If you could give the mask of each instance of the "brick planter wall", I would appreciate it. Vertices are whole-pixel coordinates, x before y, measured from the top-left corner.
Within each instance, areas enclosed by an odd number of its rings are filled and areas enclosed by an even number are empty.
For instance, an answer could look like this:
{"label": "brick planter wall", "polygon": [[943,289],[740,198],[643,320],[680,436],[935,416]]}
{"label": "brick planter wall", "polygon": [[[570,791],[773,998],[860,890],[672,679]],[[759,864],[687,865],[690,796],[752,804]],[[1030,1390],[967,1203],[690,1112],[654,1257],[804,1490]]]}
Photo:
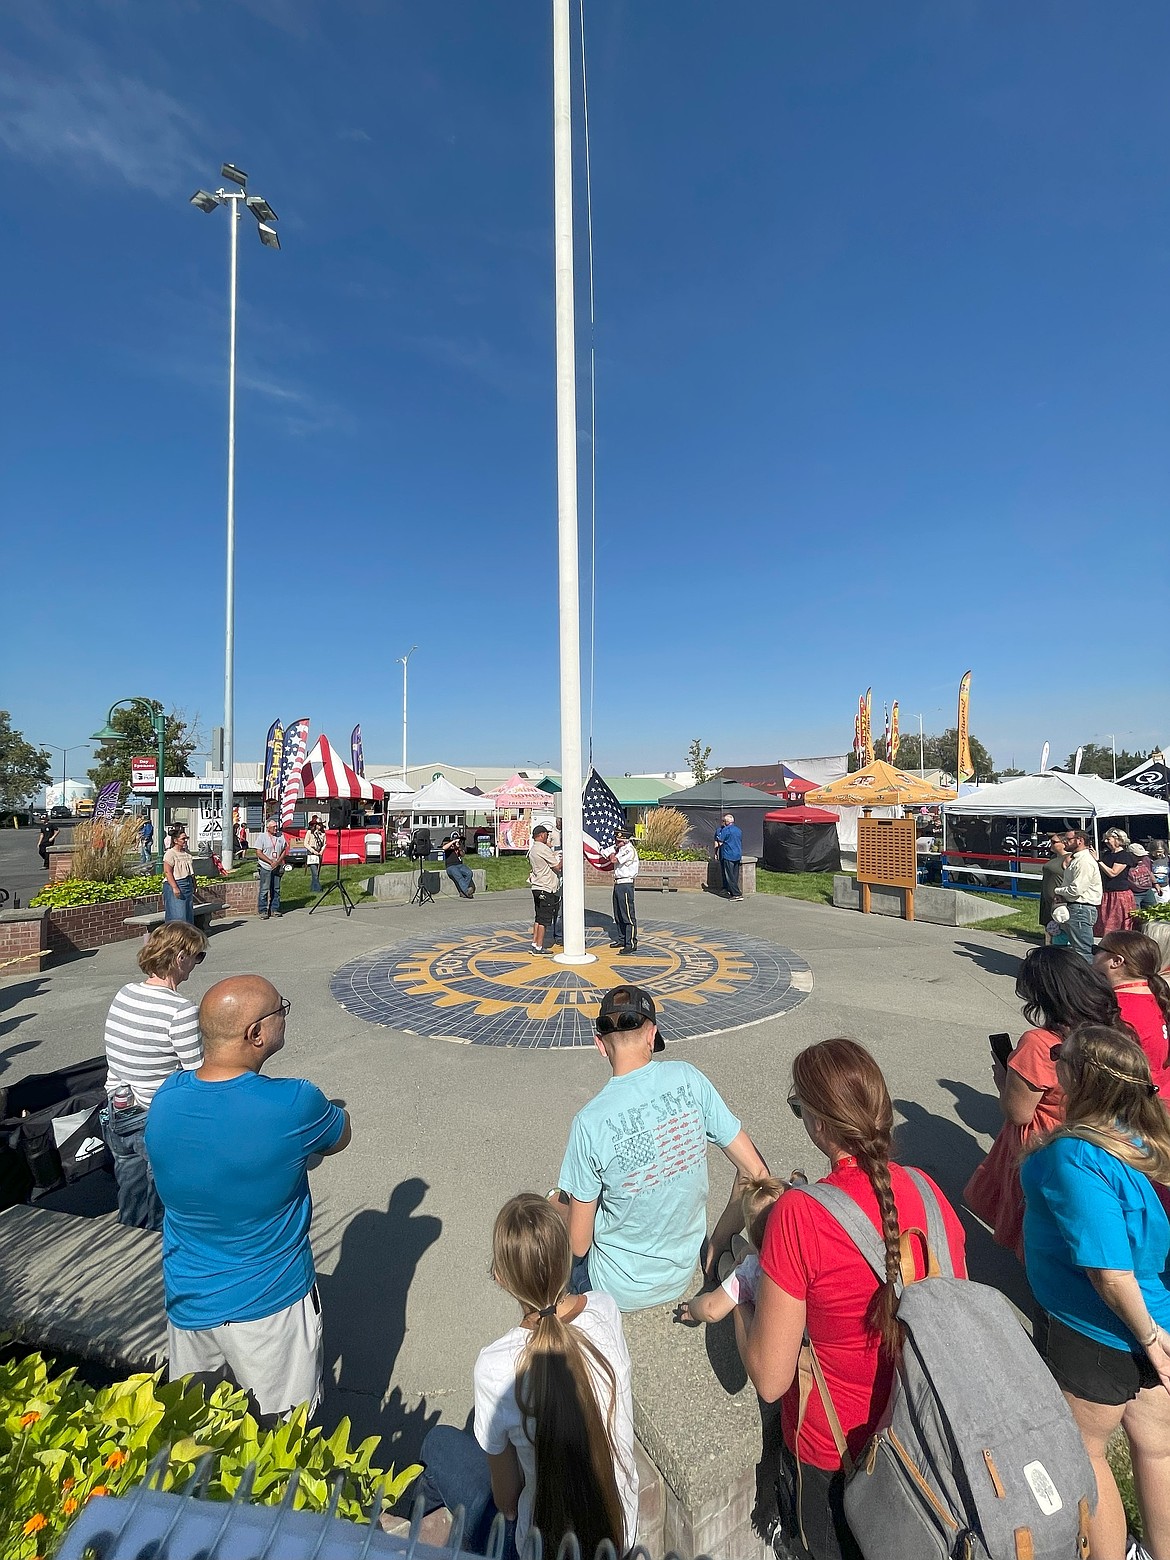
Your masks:
{"label": "brick planter wall", "polygon": [[[154,894],[132,899],[121,899],[98,904],[48,910],[47,915],[47,946],[53,954],[66,955],[141,936],[140,929],[122,925],[126,917],[160,911],[163,907],[161,894]],[[256,914],[257,894],[255,883],[250,881],[224,882],[196,890],[197,902],[219,901],[223,908],[213,914],[213,920],[220,920],[225,914],[234,917]]]}
{"label": "brick planter wall", "polygon": [[[720,863],[703,860],[672,863],[670,867],[679,869],[677,878],[672,875],[672,883],[682,892],[700,892],[708,888],[721,893],[722,887]],[[744,895],[756,893],[755,873],[757,864],[754,859],[744,858],[741,868],[741,888]],[[612,888],[614,874],[600,872],[587,862],[585,866],[585,886]],[[652,875],[660,863],[650,860],[642,862],[642,870],[648,875]]]}
{"label": "brick planter wall", "polygon": [[73,859],[73,851],[72,846],[49,846],[49,867],[48,882],[54,882],[72,877]]}
{"label": "brick planter wall", "polygon": [[47,909],[20,909],[0,912],[0,975],[14,975],[26,970],[39,970],[47,951]]}

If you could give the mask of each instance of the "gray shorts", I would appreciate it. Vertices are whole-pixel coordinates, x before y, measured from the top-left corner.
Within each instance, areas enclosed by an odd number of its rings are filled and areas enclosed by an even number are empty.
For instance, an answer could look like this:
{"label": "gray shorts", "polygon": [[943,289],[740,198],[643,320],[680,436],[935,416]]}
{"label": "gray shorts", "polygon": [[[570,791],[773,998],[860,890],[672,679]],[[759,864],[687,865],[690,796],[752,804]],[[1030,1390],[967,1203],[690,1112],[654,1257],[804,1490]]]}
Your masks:
{"label": "gray shorts", "polygon": [[306,1401],[311,1415],[320,1403],[323,1363],[321,1308],[316,1284],[298,1303],[265,1318],[196,1330],[179,1328],[168,1321],[168,1380],[194,1374],[204,1381],[230,1380],[253,1395],[263,1416],[282,1416]]}

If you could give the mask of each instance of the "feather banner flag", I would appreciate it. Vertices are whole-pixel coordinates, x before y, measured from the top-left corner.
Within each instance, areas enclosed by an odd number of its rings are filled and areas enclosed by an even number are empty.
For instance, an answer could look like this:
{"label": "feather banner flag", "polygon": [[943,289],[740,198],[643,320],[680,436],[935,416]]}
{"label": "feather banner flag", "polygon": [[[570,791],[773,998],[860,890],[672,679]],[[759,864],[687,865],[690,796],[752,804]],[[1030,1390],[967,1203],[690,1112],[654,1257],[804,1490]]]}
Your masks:
{"label": "feather banner flag", "polygon": [[862,747],[862,768],[874,762],[875,754],[872,731],[872,687],[869,687],[861,700]]}
{"label": "feather banner flag", "polygon": [[974,776],[975,770],[971,760],[969,740],[969,707],[971,680],[971,671],[967,670],[960,683],[958,701],[957,740],[957,767],[956,780],[960,784]]}
{"label": "feather banner flag", "polygon": [[285,747],[287,759],[284,783],[282,788],[280,818],[282,828],[290,828],[297,801],[302,794],[301,771],[307,752],[310,718],[302,718],[295,722],[285,733]]}
{"label": "feather banner flag", "polygon": [[122,784],[118,781],[113,781],[103,787],[98,796],[92,817],[95,821],[110,820],[114,815],[118,806]]}
{"label": "feather banner flag", "polygon": [[364,758],[361,727],[359,722],[353,729],[351,736],[351,759],[354,772],[360,777],[364,777]]}
{"label": "feather banner flag", "polygon": [[853,750],[858,762],[859,768],[861,764],[860,754],[861,752],[861,720],[860,713],[855,714],[855,731],[853,745]]}
{"label": "feather banner flag", "polygon": [[276,799],[279,793],[279,783],[283,770],[283,742],[284,734],[281,722],[278,718],[270,725],[266,742],[263,782],[263,800],[268,801]]}
{"label": "feather banner flag", "polygon": [[892,766],[896,766],[900,741],[899,714],[899,702],[895,700],[891,708],[889,737],[887,747],[887,760]]}
{"label": "feather banner flag", "polygon": [[1047,773],[1050,753],[1050,746],[1049,742],[1045,742],[1042,749],[1040,761],[1040,773]]}

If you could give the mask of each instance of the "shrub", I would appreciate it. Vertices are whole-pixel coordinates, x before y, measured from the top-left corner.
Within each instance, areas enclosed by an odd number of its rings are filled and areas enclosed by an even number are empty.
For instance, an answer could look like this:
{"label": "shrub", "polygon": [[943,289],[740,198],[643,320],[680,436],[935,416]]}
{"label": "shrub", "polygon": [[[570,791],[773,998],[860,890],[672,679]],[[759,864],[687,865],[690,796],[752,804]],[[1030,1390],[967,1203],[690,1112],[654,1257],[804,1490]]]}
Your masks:
{"label": "shrub", "polygon": [[648,813],[644,821],[641,844],[645,846],[645,853],[658,852],[664,853],[659,859],[679,859],[675,853],[681,850],[685,844],[689,831],[689,825],[686,817],[679,809],[659,806]]}
{"label": "shrub", "polygon": [[1134,912],[1135,918],[1141,922],[1170,922],[1170,903],[1160,903],[1153,906],[1137,908]]}
{"label": "shrub", "polygon": [[133,815],[115,819],[84,822],[76,825],[73,832],[73,866],[78,879],[102,883],[113,882],[123,877],[123,865],[126,855],[139,846],[141,821]]}
{"label": "shrub", "polygon": [[[30,907],[64,908],[160,894],[164,880],[161,874],[120,878],[108,883],[78,878],[62,879],[47,885],[29,901]],[[219,881],[214,878],[200,877],[195,880],[200,887],[212,886]]]}
{"label": "shrub", "polygon": [[[52,1376],[43,1358],[35,1354],[0,1366],[0,1553],[8,1560],[29,1560],[48,1553],[78,1510],[96,1494],[117,1494],[143,1481],[148,1463],[167,1446],[171,1449],[161,1488],[182,1486],[206,1452],[215,1454],[207,1498],[231,1498],[248,1464],[257,1464],[252,1500],[263,1505],[280,1501],[293,1470],[301,1470],[294,1506],[316,1511],[325,1509],[337,1474],[344,1476],[338,1514],[351,1521],[362,1521],[384,1476],[370,1461],[378,1445],[377,1436],[349,1448],[350,1421],[343,1418],[330,1438],[307,1426],[305,1406],[273,1430],[262,1430],[249,1412],[246,1394],[226,1383],[219,1384],[210,1394],[184,1380],[163,1384],[160,1375],[139,1374],[100,1391],[77,1381],[71,1369]],[[422,1470],[414,1464],[396,1476],[391,1468],[384,1493],[391,1504],[401,1496]]]}
{"label": "shrub", "polygon": [[709,854],[700,850],[688,849],[681,849],[672,851],[652,850],[642,849],[640,842],[638,847],[640,860],[645,861],[665,860],[680,861],[705,861],[709,859]]}

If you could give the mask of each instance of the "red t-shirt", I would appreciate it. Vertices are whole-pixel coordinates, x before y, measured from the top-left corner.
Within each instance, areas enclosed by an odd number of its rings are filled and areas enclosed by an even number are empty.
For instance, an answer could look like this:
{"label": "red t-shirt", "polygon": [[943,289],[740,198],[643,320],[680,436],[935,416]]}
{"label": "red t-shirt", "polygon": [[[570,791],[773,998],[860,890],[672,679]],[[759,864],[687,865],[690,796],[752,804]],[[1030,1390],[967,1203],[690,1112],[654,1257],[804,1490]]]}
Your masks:
{"label": "red t-shirt", "polygon": [[[795,1190],[783,1194],[769,1218],[760,1255],[762,1271],[788,1295],[806,1301],[807,1330],[822,1367],[852,1456],[858,1456],[886,1408],[893,1381],[893,1363],[881,1352],[879,1336],[868,1329],[865,1319],[879,1286],[877,1277],[848,1235],[814,1199]],[[819,1395],[814,1386],[801,1432],[800,1460],[832,1472],[842,1466]],[[900,1227],[926,1229],[923,1200],[904,1168],[891,1163],[891,1179]],[[860,1206],[881,1233],[877,1201],[867,1175],[855,1166],[847,1166],[823,1178],[826,1184],[843,1188]],[[931,1181],[942,1208],[955,1274],[966,1276],[963,1227],[941,1192]],[[799,1392],[797,1377],[782,1401],[782,1427],[786,1446],[795,1452]],[[921,1241],[914,1243],[917,1274],[923,1276]]]}
{"label": "red t-shirt", "polygon": [[1163,1105],[1170,1109],[1170,1070],[1167,1066],[1168,1040],[1165,1018],[1154,994],[1147,986],[1134,984],[1127,987],[1120,987],[1115,990],[1122,1020],[1134,1029],[1150,1065],[1152,1080],[1158,1087]]}

